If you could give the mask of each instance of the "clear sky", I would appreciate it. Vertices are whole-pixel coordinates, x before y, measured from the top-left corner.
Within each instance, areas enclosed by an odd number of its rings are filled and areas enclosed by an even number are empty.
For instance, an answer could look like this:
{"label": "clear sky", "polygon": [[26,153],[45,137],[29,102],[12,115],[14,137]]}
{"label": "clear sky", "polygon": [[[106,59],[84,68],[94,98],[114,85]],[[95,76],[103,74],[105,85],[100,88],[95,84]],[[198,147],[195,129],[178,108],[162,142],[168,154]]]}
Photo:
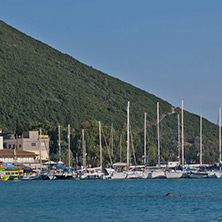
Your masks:
{"label": "clear sky", "polygon": [[100,0],[40,0],[36,1],[24,0],[8,0],[0,3],[0,19],[23,32],[75,58],[84,63],[158,96],[175,106],[181,106],[181,99],[184,99],[184,108],[190,112],[198,114],[202,112],[204,117],[213,122],[217,122],[218,114],[218,108],[222,106],[222,16],[222,0],[185,0],[114,0],[110,1]]}

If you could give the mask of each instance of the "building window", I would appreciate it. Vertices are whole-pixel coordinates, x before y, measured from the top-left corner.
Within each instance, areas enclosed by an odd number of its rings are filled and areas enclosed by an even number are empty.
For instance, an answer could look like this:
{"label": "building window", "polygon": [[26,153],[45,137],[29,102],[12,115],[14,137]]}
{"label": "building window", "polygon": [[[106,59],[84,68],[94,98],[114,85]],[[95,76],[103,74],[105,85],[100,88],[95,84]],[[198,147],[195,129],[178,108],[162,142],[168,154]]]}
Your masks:
{"label": "building window", "polygon": [[19,144],[19,148],[21,148],[21,144]]}
{"label": "building window", "polygon": [[35,146],[36,146],[36,143],[33,143],[30,145]]}

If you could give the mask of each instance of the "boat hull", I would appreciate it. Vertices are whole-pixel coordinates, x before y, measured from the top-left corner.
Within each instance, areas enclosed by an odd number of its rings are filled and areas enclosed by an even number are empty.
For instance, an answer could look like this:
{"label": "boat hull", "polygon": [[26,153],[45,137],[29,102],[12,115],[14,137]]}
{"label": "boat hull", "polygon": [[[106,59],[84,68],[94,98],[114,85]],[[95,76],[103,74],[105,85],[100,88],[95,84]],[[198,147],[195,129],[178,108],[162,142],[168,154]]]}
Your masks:
{"label": "boat hull", "polygon": [[181,171],[171,171],[173,172],[169,171],[166,171],[166,178],[169,179],[177,179],[182,178],[183,172]]}
{"label": "boat hull", "polygon": [[208,178],[208,173],[202,172],[192,172],[188,173],[189,178],[193,179],[197,179]]}
{"label": "boat hull", "polygon": [[127,177],[127,173],[125,172],[113,172],[111,176],[111,179],[114,180],[120,180],[128,178]]}
{"label": "boat hull", "polygon": [[91,175],[87,174],[85,175],[81,175],[80,178],[82,180],[93,180],[104,179],[103,175],[96,175],[98,174]]}
{"label": "boat hull", "polygon": [[166,176],[164,171],[162,170],[155,170],[153,171],[152,172],[152,177],[150,178],[155,179],[166,179]]}
{"label": "boat hull", "polygon": [[148,173],[142,172],[130,172],[128,173],[127,174],[126,180],[127,179],[147,179],[148,175]]}
{"label": "boat hull", "polygon": [[216,178],[220,179],[221,177],[222,179],[222,172],[218,171],[216,172],[215,173]]}

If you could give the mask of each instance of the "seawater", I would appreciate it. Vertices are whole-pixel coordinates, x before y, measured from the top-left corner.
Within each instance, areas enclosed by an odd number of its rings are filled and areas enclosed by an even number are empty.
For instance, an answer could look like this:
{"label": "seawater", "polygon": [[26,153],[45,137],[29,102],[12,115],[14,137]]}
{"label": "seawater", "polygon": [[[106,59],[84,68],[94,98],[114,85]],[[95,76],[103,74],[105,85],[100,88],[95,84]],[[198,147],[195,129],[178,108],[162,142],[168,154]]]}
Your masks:
{"label": "seawater", "polygon": [[[222,221],[222,179],[192,179],[168,180],[161,180],[104,180],[84,181],[66,180],[44,181],[0,181],[1,192],[0,197],[0,221],[138,221]],[[172,193],[173,197],[166,197],[166,193]]]}

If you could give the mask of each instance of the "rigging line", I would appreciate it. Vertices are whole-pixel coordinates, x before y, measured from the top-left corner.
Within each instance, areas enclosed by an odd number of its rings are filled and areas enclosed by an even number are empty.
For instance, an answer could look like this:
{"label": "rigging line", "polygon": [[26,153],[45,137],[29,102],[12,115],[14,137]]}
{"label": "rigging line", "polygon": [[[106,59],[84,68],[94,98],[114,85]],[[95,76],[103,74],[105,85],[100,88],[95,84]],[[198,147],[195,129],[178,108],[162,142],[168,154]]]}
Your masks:
{"label": "rigging line", "polygon": [[211,155],[209,163],[209,170],[210,168],[211,162],[213,154],[213,152],[215,144],[217,133],[219,121],[219,117],[218,116],[217,124],[216,128],[215,133],[213,144],[211,152]]}
{"label": "rigging line", "polygon": [[49,170],[51,165],[51,161],[54,161],[53,155],[55,150],[56,144],[57,143],[58,131],[57,132],[56,137],[54,141],[53,148],[51,155],[51,160],[48,167],[48,172]]}
{"label": "rigging line", "polygon": [[108,151],[109,159],[110,159],[110,163],[112,166],[112,159],[110,154],[110,150],[109,150],[105,136],[102,126],[101,125],[101,130],[103,135],[105,144]]}
{"label": "rigging line", "polygon": [[[113,124],[112,122],[110,133],[109,146],[108,145],[109,149],[110,149],[113,144]],[[112,148],[113,150],[113,147]],[[113,156],[113,153],[112,154]]]}
{"label": "rigging line", "polygon": [[177,120],[174,126],[173,135],[171,142],[171,144],[168,156],[166,168],[167,170],[168,166],[169,158],[170,158],[172,149],[174,142],[174,140],[176,132]]}
{"label": "rigging line", "polygon": [[120,141],[116,149],[115,153],[113,157],[113,162],[115,162],[115,159],[117,155],[117,152],[120,147]]}
{"label": "rigging line", "polygon": [[122,133],[120,133],[119,147],[119,157],[121,163],[122,160]]}
{"label": "rigging line", "polygon": [[57,131],[56,137],[54,141],[53,148],[51,155],[51,160],[53,161],[54,160],[53,156],[57,142],[58,133]]}
{"label": "rigging line", "polygon": [[189,159],[188,165],[189,165],[191,161],[192,155],[194,148],[197,134],[199,127],[200,121],[198,121],[196,129],[194,138],[192,147],[191,152]]}
{"label": "rigging line", "polygon": [[67,128],[63,142],[60,153],[58,163],[60,160],[63,149],[66,138],[68,132],[68,128]]}
{"label": "rigging line", "polygon": [[137,163],[136,159],[134,146],[132,133],[131,126],[130,124],[130,130],[131,142],[132,146],[131,144],[133,150],[133,154],[134,160],[135,165],[137,165]]}
{"label": "rigging line", "polygon": [[74,165],[74,168],[77,169],[78,159],[78,153],[80,149],[81,141],[82,137],[80,134],[80,138],[77,149],[76,154]]}
{"label": "rigging line", "polygon": [[153,134],[155,126],[152,126],[152,130],[149,143],[148,146],[147,155],[149,155],[149,152],[152,141]]}

